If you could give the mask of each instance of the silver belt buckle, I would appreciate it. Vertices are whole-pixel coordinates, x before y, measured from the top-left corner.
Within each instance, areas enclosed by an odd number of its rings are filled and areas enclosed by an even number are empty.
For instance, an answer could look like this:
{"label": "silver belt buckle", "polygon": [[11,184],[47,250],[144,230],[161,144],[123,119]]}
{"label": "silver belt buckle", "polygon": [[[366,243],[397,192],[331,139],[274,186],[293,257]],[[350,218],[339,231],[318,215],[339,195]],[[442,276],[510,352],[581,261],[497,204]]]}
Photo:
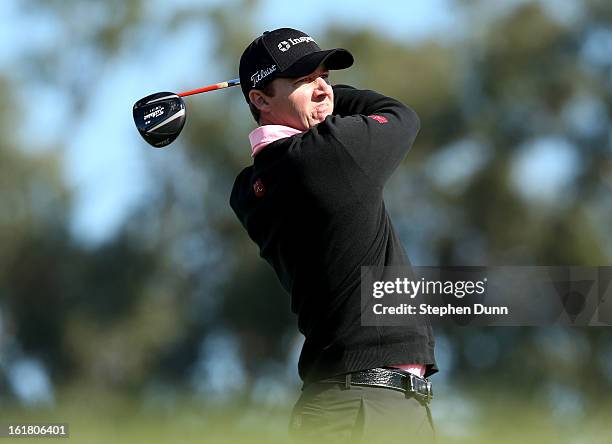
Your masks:
{"label": "silver belt buckle", "polygon": [[408,378],[409,387],[409,391],[414,394],[414,396],[424,403],[429,403],[433,398],[433,393],[431,381],[427,380],[429,379],[420,378],[412,374],[409,374],[409,380]]}

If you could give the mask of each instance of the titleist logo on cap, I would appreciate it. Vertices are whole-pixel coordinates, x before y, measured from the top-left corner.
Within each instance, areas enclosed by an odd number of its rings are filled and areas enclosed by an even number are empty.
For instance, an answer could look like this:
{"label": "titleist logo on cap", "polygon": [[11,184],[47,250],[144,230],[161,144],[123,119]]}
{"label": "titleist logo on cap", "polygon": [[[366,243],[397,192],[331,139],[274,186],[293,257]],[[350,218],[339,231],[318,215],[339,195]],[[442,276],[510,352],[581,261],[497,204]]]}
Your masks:
{"label": "titleist logo on cap", "polygon": [[276,71],[277,66],[276,65],[272,65],[272,66],[257,71],[251,76],[252,86],[255,87],[257,83],[275,71]]}

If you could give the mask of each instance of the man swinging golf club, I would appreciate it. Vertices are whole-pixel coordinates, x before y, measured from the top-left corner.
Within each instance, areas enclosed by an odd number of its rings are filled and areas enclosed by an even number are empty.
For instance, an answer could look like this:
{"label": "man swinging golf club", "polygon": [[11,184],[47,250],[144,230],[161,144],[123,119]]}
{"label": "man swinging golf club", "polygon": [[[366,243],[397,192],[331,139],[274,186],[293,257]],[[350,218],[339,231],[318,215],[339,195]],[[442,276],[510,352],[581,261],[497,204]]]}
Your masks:
{"label": "man swinging golf club", "polygon": [[254,164],[244,169],[235,180],[230,203],[252,240],[259,246],[261,255],[274,269],[282,285],[291,295],[291,308],[298,318],[298,328],[306,338],[299,360],[299,374],[305,384],[291,416],[290,433],[296,439],[341,442],[351,441],[380,442],[385,438],[425,442],[434,435],[429,406],[431,386],[425,378],[436,372],[433,334],[430,326],[381,327],[361,326],[360,275],[362,266],[389,266],[408,265],[409,261],[391,223],[383,201],[383,187],[411,146],[420,127],[415,112],[398,101],[372,91],[330,84],[328,71],[349,68],[353,63],[353,56],[345,49],[321,50],[312,37],[296,29],[282,28],[264,34],[253,41],[242,54],[239,70],[242,91],[258,126],[249,136]]}

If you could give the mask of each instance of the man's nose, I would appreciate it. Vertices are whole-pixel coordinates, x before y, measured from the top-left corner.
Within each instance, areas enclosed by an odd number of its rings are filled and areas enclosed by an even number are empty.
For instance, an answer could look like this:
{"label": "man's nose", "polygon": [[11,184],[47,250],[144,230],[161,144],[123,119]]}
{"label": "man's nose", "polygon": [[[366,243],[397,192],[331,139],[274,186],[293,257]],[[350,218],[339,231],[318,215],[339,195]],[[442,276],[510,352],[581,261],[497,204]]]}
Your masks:
{"label": "man's nose", "polygon": [[325,78],[321,76],[320,76],[316,78],[316,86],[315,91],[318,95],[323,94],[328,94],[331,87],[329,80],[329,78]]}

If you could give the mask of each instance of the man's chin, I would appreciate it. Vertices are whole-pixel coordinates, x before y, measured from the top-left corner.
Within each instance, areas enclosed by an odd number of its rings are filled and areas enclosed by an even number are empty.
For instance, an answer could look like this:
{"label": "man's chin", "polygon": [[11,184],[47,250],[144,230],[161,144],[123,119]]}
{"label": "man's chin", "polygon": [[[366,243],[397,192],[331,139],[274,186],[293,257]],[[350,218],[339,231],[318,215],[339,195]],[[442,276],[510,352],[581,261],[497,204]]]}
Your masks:
{"label": "man's chin", "polygon": [[328,107],[327,109],[321,112],[316,112],[314,116],[313,117],[314,124],[316,124],[320,123],[324,121],[326,117],[332,114]]}
{"label": "man's chin", "polygon": [[311,128],[317,125],[325,120],[325,118],[320,118],[322,119],[317,118],[316,119],[312,119],[310,123],[310,128]]}

